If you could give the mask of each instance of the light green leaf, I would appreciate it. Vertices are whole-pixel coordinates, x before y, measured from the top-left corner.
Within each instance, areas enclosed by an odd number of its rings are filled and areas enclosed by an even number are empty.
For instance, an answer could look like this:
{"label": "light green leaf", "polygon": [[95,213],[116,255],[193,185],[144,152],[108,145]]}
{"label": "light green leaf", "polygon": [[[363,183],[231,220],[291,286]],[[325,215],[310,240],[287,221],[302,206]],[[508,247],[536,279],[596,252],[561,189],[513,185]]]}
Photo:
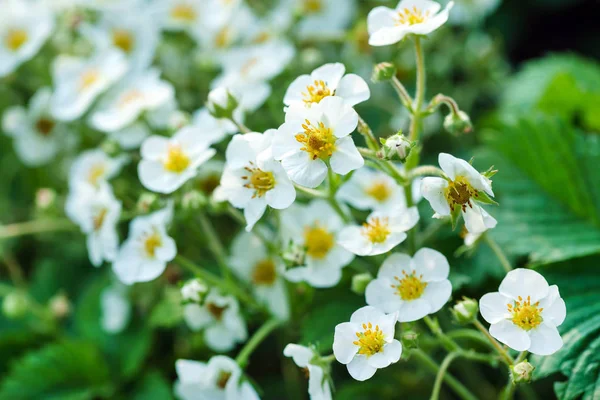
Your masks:
{"label": "light green leaf", "polygon": [[534,378],[539,379],[559,372],[568,377],[568,381],[555,384],[555,390],[558,397],[563,400],[570,400],[580,398],[583,394],[583,399],[596,399],[600,394],[600,302],[598,302],[598,293],[600,293],[600,275],[597,271],[600,264],[600,257],[594,256],[545,266],[539,269],[551,284],[558,284],[561,295],[566,302],[567,314],[565,322],[559,327],[564,343],[563,348],[553,355],[545,357],[533,356],[531,361],[536,367]]}
{"label": "light green leaf", "polygon": [[108,396],[112,391],[108,368],[101,354],[93,344],[73,341],[52,344],[35,351],[29,353],[15,363],[0,387],[0,400],[35,400],[39,399],[52,400],[79,400],[92,399],[98,396]]}

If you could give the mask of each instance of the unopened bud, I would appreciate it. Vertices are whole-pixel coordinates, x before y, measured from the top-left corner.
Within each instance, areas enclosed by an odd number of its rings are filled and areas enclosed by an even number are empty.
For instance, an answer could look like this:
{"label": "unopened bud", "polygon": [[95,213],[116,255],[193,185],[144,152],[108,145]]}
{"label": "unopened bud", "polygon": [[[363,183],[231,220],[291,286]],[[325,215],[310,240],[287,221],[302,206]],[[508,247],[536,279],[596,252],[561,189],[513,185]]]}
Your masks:
{"label": "unopened bud", "polygon": [[418,338],[419,334],[417,332],[410,330],[406,330],[408,331],[403,332],[401,336],[401,341],[404,348],[405,349],[417,348],[418,346]]}
{"label": "unopened bud", "polygon": [[415,145],[415,143],[407,139],[404,135],[399,132],[396,134],[385,139],[379,139],[383,146],[383,154],[384,158],[390,160],[397,156],[401,161],[405,161],[408,156],[409,156],[410,152]]}
{"label": "unopened bud", "polygon": [[472,322],[476,319],[479,309],[477,301],[471,298],[463,297],[463,299],[456,303],[452,309],[452,313],[458,323],[463,324],[467,324]]}
{"label": "unopened bud", "polygon": [[466,134],[472,131],[473,127],[469,116],[464,112],[459,110],[457,113],[451,113],[446,116],[444,120],[444,128],[450,133],[454,135]]}
{"label": "unopened bud", "polygon": [[282,253],[282,257],[288,267],[295,267],[300,266],[304,264],[305,254],[306,252],[304,247],[296,243],[290,242],[287,247]]}
{"label": "unopened bud", "polygon": [[523,383],[527,383],[531,382],[535,368],[534,366],[530,364],[527,360],[525,360],[511,367],[511,376],[513,384]]}
{"label": "unopened bud", "polygon": [[36,193],[35,201],[36,207],[40,210],[47,210],[55,204],[56,197],[56,193],[53,189],[47,188],[40,188]]}
{"label": "unopened bud", "polygon": [[13,291],[4,297],[2,305],[2,310],[5,316],[10,319],[17,319],[23,317],[26,313],[29,306],[28,301],[26,295],[17,291]]}
{"label": "unopened bud", "polygon": [[66,317],[70,314],[71,310],[71,305],[67,296],[63,293],[59,293],[50,299],[49,306],[53,316],[58,319],[62,319]]}
{"label": "unopened bud", "polygon": [[201,208],[208,204],[208,199],[204,194],[199,191],[195,190],[190,190],[192,191],[187,192],[182,196],[181,201],[181,205],[184,210],[193,211]]}
{"label": "unopened bud", "polygon": [[121,150],[119,143],[112,139],[107,139],[102,142],[100,146],[101,148],[108,156],[113,157],[117,156],[120,154]]}
{"label": "unopened bud", "polygon": [[146,192],[141,194],[136,205],[136,210],[142,213],[146,213],[150,211],[157,202],[158,197],[155,193]]}
{"label": "unopened bud", "polygon": [[361,274],[357,274],[352,277],[351,290],[355,293],[359,295],[364,295],[367,285],[373,280],[373,276],[369,273],[363,273]]}
{"label": "unopened bud", "polygon": [[208,287],[205,282],[197,278],[187,281],[181,288],[181,294],[184,301],[190,301],[194,302],[199,303],[208,291]]}
{"label": "unopened bud", "polygon": [[218,87],[210,92],[208,96],[207,107],[212,116],[218,119],[233,119],[233,113],[238,106],[238,101],[228,89],[224,87]]}
{"label": "unopened bud", "polygon": [[383,62],[376,65],[373,70],[372,77],[372,82],[382,82],[387,81],[393,78],[396,74],[396,67],[391,63],[387,62]]}

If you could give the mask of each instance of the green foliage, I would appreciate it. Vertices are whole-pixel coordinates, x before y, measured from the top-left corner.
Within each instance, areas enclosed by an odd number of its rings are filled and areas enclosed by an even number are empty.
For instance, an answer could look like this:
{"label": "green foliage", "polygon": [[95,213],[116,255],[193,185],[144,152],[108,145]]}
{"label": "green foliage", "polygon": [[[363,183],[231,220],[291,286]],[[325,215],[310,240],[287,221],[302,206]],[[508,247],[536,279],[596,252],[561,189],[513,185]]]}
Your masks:
{"label": "green foliage", "polygon": [[132,397],[132,400],[169,400],[173,398],[172,393],[172,385],[157,371],[153,370],[144,375],[137,385]]}
{"label": "green foliage", "polygon": [[38,351],[32,351],[15,363],[0,387],[0,400],[13,400],[17,399],[26,400],[44,399],[49,400],[80,400],[93,399],[97,396],[106,396],[112,391],[108,367],[99,350],[94,344],[77,341],[65,341],[48,345]]}
{"label": "green foliage", "polygon": [[182,299],[178,288],[172,287],[165,287],[163,297],[153,309],[149,321],[150,326],[154,327],[171,328],[176,326],[183,321],[183,310]]}
{"label": "green foliage", "polygon": [[558,284],[567,308],[567,317],[564,323],[559,327],[564,343],[563,348],[553,355],[546,357],[532,357],[532,363],[536,366],[535,375],[536,380],[559,372],[568,377],[568,381],[555,383],[555,390],[558,397],[563,400],[571,400],[581,398],[585,400],[592,400],[600,397],[600,303],[597,298],[600,291],[600,276],[598,269],[600,262],[600,257],[594,256],[545,266],[539,270],[552,283]]}

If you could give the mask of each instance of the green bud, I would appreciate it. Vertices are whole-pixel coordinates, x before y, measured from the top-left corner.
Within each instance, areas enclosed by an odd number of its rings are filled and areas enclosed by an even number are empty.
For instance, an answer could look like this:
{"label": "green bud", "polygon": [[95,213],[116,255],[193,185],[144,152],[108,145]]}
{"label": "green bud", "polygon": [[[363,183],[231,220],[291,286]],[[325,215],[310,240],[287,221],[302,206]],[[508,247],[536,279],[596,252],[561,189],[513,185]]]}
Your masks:
{"label": "green bud", "polygon": [[228,89],[224,87],[218,87],[210,92],[208,96],[207,107],[212,116],[219,119],[232,119],[234,112],[238,106],[238,101]]}
{"label": "green bud", "polygon": [[51,208],[56,203],[56,199],[57,195],[55,190],[50,188],[41,188],[37,190],[35,198],[35,203],[36,207],[40,210],[47,210]]}
{"label": "green bud", "polygon": [[62,319],[66,317],[70,314],[71,310],[71,304],[67,296],[63,293],[58,293],[50,299],[49,303],[49,307],[52,314],[56,319]]}
{"label": "green bud", "polygon": [[397,157],[400,161],[404,162],[410,154],[411,150],[415,147],[416,143],[409,140],[400,132],[396,134],[391,136],[386,139],[380,139],[381,144],[383,145],[382,150],[382,155],[384,159],[391,160]]}
{"label": "green bud", "polygon": [[181,294],[184,302],[190,302],[201,303],[204,297],[208,292],[208,285],[202,280],[198,278],[194,278],[185,282],[181,288]]}
{"label": "green bud", "polygon": [[419,334],[416,332],[411,330],[407,330],[402,333],[401,338],[401,342],[403,346],[404,349],[418,348],[418,338]]}
{"label": "green bud", "polygon": [[479,309],[477,301],[471,298],[463,297],[463,299],[457,302],[452,309],[452,313],[457,322],[461,324],[467,324],[473,322],[477,317]]}
{"label": "green bud", "polygon": [[444,120],[444,128],[450,133],[454,135],[466,134],[472,131],[473,127],[469,116],[464,112],[459,110],[457,113],[451,113],[446,116]]}
{"label": "green bud", "polygon": [[525,383],[530,383],[532,379],[535,367],[525,360],[511,367],[511,379],[514,384]]}
{"label": "green bud", "polygon": [[191,211],[200,209],[208,204],[208,200],[206,196],[201,192],[196,190],[192,190],[187,192],[182,196],[181,201],[181,205],[184,210]]}
{"label": "green bud", "polygon": [[6,296],[5,297],[2,304],[2,310],[5,316],[10,319],[18,319],[23,317],[27,313],[29,305],[26,295],[17,291],[13,291]]}
{"label": "green bud", "polygon": [[359,295],[364,295],[367,285],[373,280],[373,276],[369,273],[363,273],[361,274],[357,274],[352,277],[351,290],[355,293]]}
{"label": "green bud", "polygon": [[105,139],[101,144],[101,148],[108,156],[113,157],[114,157],[120,154],[121,150],[120,146],[115,140],[111,139]]}
{"label": "green bud", "polygon": [[376,65],[373,70],[372,77],[372,82],[384,82],[389,80],[393,78],[396,74],[396,67],[391,63],[387,62],[383,62]]}
{"label": "green bud", "polygon": [[145,192],[140,195],[140,196],[136,205],[137,212],[146,213],[153,209],[157,205],[158,197],[155,193]]}
{"label": "green bud", "polygon": [[295,267],[300,266],[304,264],[305,255],[305,248],[302,246],[294,243],[290,241],[287,246],[282,253],[282,257],[287,267]]}

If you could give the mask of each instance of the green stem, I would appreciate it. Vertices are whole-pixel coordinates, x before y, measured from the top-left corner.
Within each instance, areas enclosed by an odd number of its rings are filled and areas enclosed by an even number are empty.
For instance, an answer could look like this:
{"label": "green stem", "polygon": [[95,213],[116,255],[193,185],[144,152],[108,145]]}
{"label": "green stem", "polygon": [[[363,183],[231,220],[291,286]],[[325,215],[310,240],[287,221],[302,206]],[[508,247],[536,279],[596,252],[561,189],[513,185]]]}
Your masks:
{"label": "green stem", "polygon": [[351,219],[343,210],[336,200],[335,195],[337,191],[336,176],[333,172],[330,166],[328,164],[328,173],[329,191],[328,202],[340,217],[347,223],[351,221]]}
{"label": "green stem", "polygon": [[394,89],[397,93],[403,105],[408,109],[411,114],[412,112],[412,104],[413,100],[404,86],[397,78],[395,75],[390,81],[390,83]]}
{"label": "green stem", "polygon": [[421,166],[415,168],[410,171],[409,178],[411,181],[418,177],[425,176],[435,176],[440,177],[444,179],[449,180],[449,179],[446,175],[441,169],[434,166],[425,165]]}
{"label": "green stem", "polygon": [[451,331],[446,334],[449,338],[453,339],[467,339],[471,340],[476,341],[493,349],[495,349],[487,339],[479,333],[471,329],[462,329],[456,330]]}
{"label": "green stem", "polygon": [[493,240],[489,234],[485,232],[484,237],[485,241],[492,250],[496,256],[507,273],[511,271],[512,267],[508,259],[500,247],[495,240]]}
{"label": "green stem", "polygon": [[230,121],[235,124],[239,131],[244,134],[252,132],[249,128],[242,123],[235,120],[235,118],[231,118]]}
{"label": "green stem", "polygon": [[452,352],[447,355],[442,362],[436,376],[433,389],[430,400],[438,400],[440,392],[442,383],[445,375],[449,367],[453,360],[460,356],[457,352]]}
{"label": "green stem", "polygon": [[235,360],[240,367],[244,369],[248,363],[248,360],[250,356],[259,344],[274,330],[281,324],[280,320],[273,318],[264,323],[254,334],[242,349],[238,355]]}
{"label": "green stem", "polygon": [[[446,382],[455,393],[461,398],[465,400],[477,400],[477,397],[473,395],[470,391],[455,378],[451,374],[447,373],[443,375],[443,381]],[[411,352],[420,363],[436,375],[440,367],[433,359],[420,349],[413,349]]]}
{"label": "green stem", "polygon": [[198,217],[201,227],[208,241],[208,246],[213,254],[222,271],[222,273],[226,280],[231,281],[231,272],[228,267],[226,251],[219,237],[212,224],[205,214],[199,211]]}
{"label": "green stem", "polygon": [[67,219],[57,219],[53,220],[37,220],[0,226],[0,239],[9,238],[33,234],[43,233],[47,232],[66,231],[76,230],[77,226]]}
{"label": "green stem", "polygon": [[416,94],[413,106],[409,140],[416,141],[419,139],[419,132],[420,128],[422,107],[424,102],[426,78],[425,70],[424,57],[421,45],[420,39],[417,35],[414,39],[415,47],[415,54],[417,66],[417,73]]}
{"label": "green stem", "polygon": [[379,150],[379,144],[373,133],[372,129],[370,127],[363,118],[359,114],[358,119],[358,131],[364,136],[366,141],[369,148],[375,152]]}
{"label": "green stem", "polygon": [[516,390],[516,386],[512,381],[512,377],[511,379],[510,375],[507,383],[502,392],[501,399],[506,400],[512,400],[514,396],[515,388]]}
{"label": "green stem", "polygon": [[461,349],[459,345],[447,336],[443,332],[438,322],[433,320],[430,316],[424,316],[424,321],[434,335],[439,339],[442,344],[448,351],[455,352]]}
{"label": "green stem", "polygon": [[294,186],[298,192],[304,193],[310,197],[317,198],[322,198],[326,199],[328,196],[327,194],[319,190],[308,188],[305,187],[297,184],[294,184]]}
{"label": "green stem", "polygon": [[505,362],[510,366],[514,364],[514,362],[512,358],[505,350],[495,338],[493,338],[486,328],[477,320],[475,320],[474,324],[477,329],[484,334]]}

